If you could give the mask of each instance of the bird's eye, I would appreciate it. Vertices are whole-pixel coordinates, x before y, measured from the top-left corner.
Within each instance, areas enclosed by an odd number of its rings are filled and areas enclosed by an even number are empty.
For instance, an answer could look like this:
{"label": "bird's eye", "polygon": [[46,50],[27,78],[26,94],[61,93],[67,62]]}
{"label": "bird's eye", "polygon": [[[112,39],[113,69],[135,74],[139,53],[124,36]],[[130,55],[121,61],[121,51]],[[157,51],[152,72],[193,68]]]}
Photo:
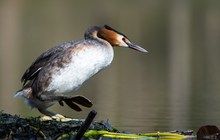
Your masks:
{"label": "bird's eye", "polygon": [[125,43],[126,42],[126,38],[123,37],[122,39]]}

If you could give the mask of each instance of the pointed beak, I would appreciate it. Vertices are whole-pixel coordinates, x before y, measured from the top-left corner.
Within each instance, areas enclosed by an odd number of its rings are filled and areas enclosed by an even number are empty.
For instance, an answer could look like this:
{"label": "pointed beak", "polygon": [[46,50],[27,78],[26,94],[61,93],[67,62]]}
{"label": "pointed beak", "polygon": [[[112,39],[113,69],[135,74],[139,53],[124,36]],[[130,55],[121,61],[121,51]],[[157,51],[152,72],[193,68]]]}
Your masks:
{"label": "pointed beak", "polygon": [[142,52],[148,53],[148,51],[141,47],[135,44],[129,43],[127,43],[128,47],[135,50]]}

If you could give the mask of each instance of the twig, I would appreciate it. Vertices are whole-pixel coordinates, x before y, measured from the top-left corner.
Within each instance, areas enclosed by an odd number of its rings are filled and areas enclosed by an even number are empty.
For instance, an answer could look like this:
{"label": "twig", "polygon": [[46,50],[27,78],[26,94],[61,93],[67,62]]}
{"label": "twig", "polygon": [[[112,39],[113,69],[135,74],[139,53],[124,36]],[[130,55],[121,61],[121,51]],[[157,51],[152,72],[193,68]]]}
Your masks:
{"label": "twig", "polygon": [[86,119],[82,124],[74,138],[76,140],[80,140],[83,136],[84,134],[87,130],[95,117],[97,113],[95,110],[92,110],[88,115]]}

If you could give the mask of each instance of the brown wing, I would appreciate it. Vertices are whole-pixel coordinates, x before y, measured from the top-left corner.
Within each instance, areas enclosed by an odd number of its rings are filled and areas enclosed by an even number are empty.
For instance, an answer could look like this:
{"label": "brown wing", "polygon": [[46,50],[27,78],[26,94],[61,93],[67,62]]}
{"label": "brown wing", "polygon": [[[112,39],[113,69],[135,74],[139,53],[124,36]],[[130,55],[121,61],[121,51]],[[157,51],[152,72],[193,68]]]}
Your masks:
{"label": "brown wing", "polygon": [[50,49],[45,52],[38,57],[25,72],[22,77],[21,80],[22,83],[23,81],[23,87],[25,86],[27,81],[30,80],[34,79],[38,74],[49,62],[53,60],[57,57],[63,52],[65,48],[72,46],[75,43],[73,42],[67,42],[69,43],[64,43],[60,45]]}

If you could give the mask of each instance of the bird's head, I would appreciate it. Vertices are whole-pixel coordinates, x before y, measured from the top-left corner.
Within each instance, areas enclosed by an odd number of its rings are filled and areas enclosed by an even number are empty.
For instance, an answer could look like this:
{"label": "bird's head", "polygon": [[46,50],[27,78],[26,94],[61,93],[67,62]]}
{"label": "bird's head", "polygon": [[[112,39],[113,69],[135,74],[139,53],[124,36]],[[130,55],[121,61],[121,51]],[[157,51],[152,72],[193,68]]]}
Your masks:
{"label": "bird's head", "polygon": [[109,25],[104,25],[104,26],[100,28],[100,29],[97,33],[97,35],[98,37],[103,39],[107,41],[113,46],[126,47],[142,52],[146,52],[148,51],[143,48],[135,44],[131,43],[131,41],[123,34],[108,26]]}

